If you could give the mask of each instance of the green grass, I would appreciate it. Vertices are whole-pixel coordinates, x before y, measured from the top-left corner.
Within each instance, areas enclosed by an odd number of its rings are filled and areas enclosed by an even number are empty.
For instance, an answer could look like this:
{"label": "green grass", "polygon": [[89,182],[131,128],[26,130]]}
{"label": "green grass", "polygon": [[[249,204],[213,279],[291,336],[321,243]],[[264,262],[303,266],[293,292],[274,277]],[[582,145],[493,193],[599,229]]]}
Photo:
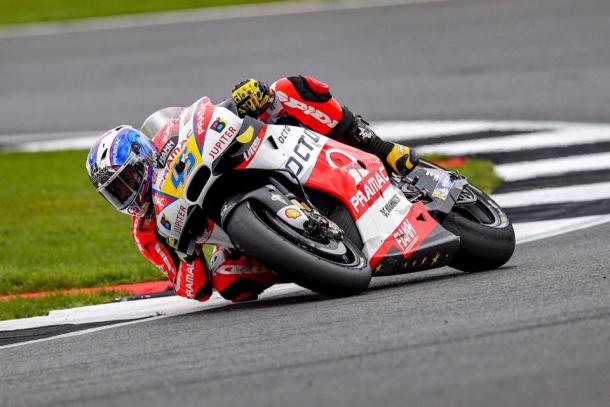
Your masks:
{"label": "green grass", "polygon": [[[475,158],[467,158],[464,164],[459,166],[448,166],[447,169],[457,171],[468,179],[470,183],[476,186],[486,193],[490,194],[498,188],[501,184],[502,180],[494,171],[492,162],[488,160]],[[428,155],[424,157],[427,161],[444,160],[448,158],[447,156],[439,155]]]}
{"label": "green grass", "polygon": [[85,18],[116,15],[152,12],[171,10],[232,5],[267,2],[273,1],[275,2],[284,0],[156,0],[103,0],[99,1],[83,0],[0,0],[0,24],[13,24]]}
{"label": "green grass", "polygon": [[[66,151],[62,152],[31,153],[0,152],[0,172],[3,181],[0,191],[0,295],[29,292],[94,287],[164,279],[162,274],[139,253],[131,239],[129,217],[118,213],[96,193],[89,181],[84,166],[86,151]],[[59,295],[39,298],[18,298],[0,302],[0,319],[21,317],[45,314],[51,309],[109,302],[117,293]],[[463,166],[454,168],[489,193],[502,182],[493,171],[492,162],[470,158]],[[209,257],[209,247],[205,252]]]}
{"label": "green grass", "polygon": [[37,316],[46,315],[52,310],[90,305],[107,303],[124,296],[128,293],[117,291],[102,291],[94,294],[54,294],[46,296],[33,298],[18,297],[5,301],[0,302],[0,320],[4,320]]}
{"label": "green grass", "polygon": [[3,177],[0,192],[0,295],[4,294],[111,285],[116,284],[158,280],[163,278],[162,274],[142,257],[131,240],[129,217],[118,213],[96,193],[88,179],[84,166],[86,151],[69,151],[32,154],[28,153],[0,153],[0,173]]}
{"label": "green grass", "polygon": [[455,167],[447,167],[451,170],[458,170],[460,174],[466,177],[471,183],[479,188],[486,193],[490,194],[500,186],[502,182],[501,178],[493,171],[493,164],[490,160],[474,159],[467,159],[464,165]]}

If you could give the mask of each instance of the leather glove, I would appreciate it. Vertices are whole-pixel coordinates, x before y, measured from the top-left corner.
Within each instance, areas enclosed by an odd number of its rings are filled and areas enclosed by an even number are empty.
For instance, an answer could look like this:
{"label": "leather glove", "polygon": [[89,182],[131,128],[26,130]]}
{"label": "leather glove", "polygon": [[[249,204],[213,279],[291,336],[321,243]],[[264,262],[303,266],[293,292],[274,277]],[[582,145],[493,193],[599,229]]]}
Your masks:
{"label": "leather glove", "polygon": [[386,161],[391,168],[398,174],[402,175],[406,175],[416,166],[418,162],[418,158],[414,151],[408,147],[399,144],[393,143],[394,145],[389,153],[386,158]]}
{"label": "leather glove", "polygon": [[269,86],[267,83],[253,79],[249,79],[239,83],[233,88],[231,96],[237,106],[238,113],[241,118],[247,115],[256,118],[268,107],[270,100],[270,93]]}

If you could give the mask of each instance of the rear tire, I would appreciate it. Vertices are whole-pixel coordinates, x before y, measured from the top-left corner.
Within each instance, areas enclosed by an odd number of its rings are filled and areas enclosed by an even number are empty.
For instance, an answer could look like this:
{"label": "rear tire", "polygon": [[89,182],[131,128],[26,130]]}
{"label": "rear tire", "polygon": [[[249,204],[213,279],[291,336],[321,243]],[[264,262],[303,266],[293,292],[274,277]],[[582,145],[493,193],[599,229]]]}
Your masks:
{"label": "rear tire", "polygon": [[284,227],[278,227],[277,222],[283,222],[264,208],[259,208],[249,202],[242,202],[234,209],[225,225],[226,230],[236,246],[248,255],[254,257],[271,269],[299,285],[321,294],[332,297],[340,297],[358,294],[368,288],[371,278],[371,271],[367,261],[360,249],[348,239],[344,238],[342,242],[346,249],[345,260],[338,260],[330,256],[324,257],[318,253],[314,253],[306,243],[305,237],[302,243],[295,237],[294,233],[286,233]]}
{"label": "rear tire", "polygon": [[453,211],[448,214],[442,223],[443,227],[460,237],[460,245],[449,266],[463,271],[472,272],[489,270],[498,268],[505,264],[511,257],[515,248],[515,236],[512,224],[497,204],[488,196],[476,188],[469,185],[465,186],[477,197],[477,203],[469,205],[478,205],[478,207],[459,206],[457,203]]}

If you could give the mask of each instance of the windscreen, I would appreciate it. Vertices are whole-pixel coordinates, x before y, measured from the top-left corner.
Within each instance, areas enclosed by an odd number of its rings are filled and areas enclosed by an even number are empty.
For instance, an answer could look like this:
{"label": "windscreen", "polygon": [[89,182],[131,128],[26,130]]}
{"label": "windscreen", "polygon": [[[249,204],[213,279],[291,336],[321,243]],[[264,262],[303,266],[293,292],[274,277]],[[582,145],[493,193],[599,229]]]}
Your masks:
{"label": "windscreen", "polygon": [[183,107],[168,107],[157,111],[148,117],[143,123],[141,128],[141,132],[147,137],[151,139],[171,120],[179,116],[184,109]]}

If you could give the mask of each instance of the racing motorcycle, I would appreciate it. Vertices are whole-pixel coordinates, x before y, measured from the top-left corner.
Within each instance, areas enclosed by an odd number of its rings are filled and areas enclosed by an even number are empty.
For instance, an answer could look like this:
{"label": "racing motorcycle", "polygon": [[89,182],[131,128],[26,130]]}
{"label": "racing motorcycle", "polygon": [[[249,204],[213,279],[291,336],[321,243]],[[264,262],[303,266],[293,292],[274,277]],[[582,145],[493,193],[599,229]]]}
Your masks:
{"label": "racing motorcycle", "polygon": [[255,258],[279,274],[282,278],[324,295],[336,297],[358,294],[367,288],[372,276],[388,276],[448,266],[465,271],[482,271],[500,267],[510,259],[515,247],[514,229],[505,213],[492,199],[461,176],[424,160],[406,177],[390,176],[377,157],[304,128],[291,126],[266,124],[252,118],[239,118],[232,100],[214,106],[205,96],[188,108],[166,108],[152,115],[142,126],[142,132],[150,137],[161,137],[163,146],[158,157],[159,169],[154,175],[152,198],[157,213],[157,230],[181,256],[197,256],[203,244],[213,244],[237,250]]}

